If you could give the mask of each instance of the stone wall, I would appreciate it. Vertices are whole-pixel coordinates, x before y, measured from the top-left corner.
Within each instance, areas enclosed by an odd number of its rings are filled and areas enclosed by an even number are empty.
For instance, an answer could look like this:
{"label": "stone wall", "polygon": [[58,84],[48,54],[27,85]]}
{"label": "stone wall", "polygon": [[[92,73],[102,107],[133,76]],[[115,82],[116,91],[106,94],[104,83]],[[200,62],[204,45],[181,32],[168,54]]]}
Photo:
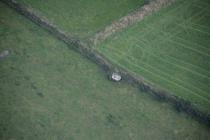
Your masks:
{"label": "stone wall", "polygon": [[122,77],[122,82],[124,82],[133,86],[137,87],[141,90],[150,94],[155,98],[161,101],[164,101],[173,104],[178,111],[183,111],[194,118],[198,121],[205,124],[205,125],[210,126],[210,114],[207,113],[200,110],[193,105],[189,102],[183,99],[173,95],[166,91],[162,89],[158,88],[150,83],[146,82],[143,78],[130,73],[127,70],[112,64],[112,63],[101,54],[87,45],[87,44],[72,36],[66,33],[51,23],[45,18],[39,15],[31,9],[19,3],[14,0],[1,0],[9,6],[15,9],[15,10],[23,15],[49,32],[59,39],[65,42],[69,47],[69,48],[73,49],[85,57],[97,64],[106,72],[107,76],[110,76],[111,73],[117,71]]}

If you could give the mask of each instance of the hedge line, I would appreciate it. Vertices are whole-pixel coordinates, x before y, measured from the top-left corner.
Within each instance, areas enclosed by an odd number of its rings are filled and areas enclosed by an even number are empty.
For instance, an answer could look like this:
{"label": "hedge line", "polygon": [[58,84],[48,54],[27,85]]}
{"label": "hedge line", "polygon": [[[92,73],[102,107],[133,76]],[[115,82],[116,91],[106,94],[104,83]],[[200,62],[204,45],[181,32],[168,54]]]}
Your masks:
{"label": "hedge line", "polygon": [[150,94],[154,97],[161,101],[164,101],[173,104],[178,111],[183,111],[198,121],[210,127],[210,114],[207,113],[200,110],[189,102],[179,97],[172,95],[166,91],[156,87],[153,85],[147,82],[142,78],[133,74],[129,73],[128,71],[113,64],[101,54],[87,45],[87,44],[83,42],[69,34],[66,33],[51,23],[45,18],[39,15],[31,9],[24,5],[17,2],[18,1],[12,0],[1,0],[9,6],[14,9],[21,14],[28,18],[33,22],[45,29],[59,39],[63,41],[72,49],[73,49],[85,57],[99,65],[106,73],[108,77],[113,72],[117,72],[122,75],[123,80],[121,81],[132,85],[139,88],[141,90]]}

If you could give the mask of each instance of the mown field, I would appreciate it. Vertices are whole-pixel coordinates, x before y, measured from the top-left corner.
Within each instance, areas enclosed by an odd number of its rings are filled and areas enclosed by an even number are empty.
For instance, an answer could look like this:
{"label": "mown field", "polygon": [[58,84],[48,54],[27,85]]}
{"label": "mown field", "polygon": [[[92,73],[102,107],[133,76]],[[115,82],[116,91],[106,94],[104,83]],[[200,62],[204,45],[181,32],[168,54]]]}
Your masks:
{"label": "mown field", "polygon": [[165,89],[172,94],[183,98],[191,102],[204,111],[210,112],[210,2],[207,0],[178,0],[176,3],[146,18],[141,22],[134,25],[112,36],[97,46],[95,48],[109,58],[113,63],[117,64],[131,72],[137,74],[142,77],[147,81],[154,84],[159,87]]}
{"label": "mown field", "polygon": [[46,1],[40,0],[16,0],[23,3],[26,5],[31,7],[37,11],[42,15],[46,17],[52,22],[62,29],[72,34],[81,38],[85,38],[93,34],[108,24],[109,24],[113,21],[142,6],[143,5],[145,0],[58,0],[44,0]]}
{"label": "mown field", "polygon": [[182,113],[176,112],[170,105],[156,101],[146,94],[134,88],[127,85],[109,82],[99,67],[72,51],[63,43],[54,38],[46,32],[26,19],[10,9],[0,2],[0,52],[7,50],[9,51],[9,55],[0,58],[0,140],[6,140],[10,139],[17,140],[56,140],[61,139],[74,140],[78,139],[93,140],[115,140],[117,139],[126,140],[130,139],[137,140],[141,139],[146,140],[156,139],[157,140],[187,139],[194,140],[201,139],[205,140],[210,139],[209,129]]}

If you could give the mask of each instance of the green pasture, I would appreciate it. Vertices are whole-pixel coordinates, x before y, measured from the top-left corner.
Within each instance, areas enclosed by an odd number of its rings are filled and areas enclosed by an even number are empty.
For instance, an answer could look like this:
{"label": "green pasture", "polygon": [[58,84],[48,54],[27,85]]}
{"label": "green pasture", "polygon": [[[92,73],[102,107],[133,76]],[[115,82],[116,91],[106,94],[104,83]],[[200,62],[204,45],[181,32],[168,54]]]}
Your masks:
{"label": "green pasture", "polygon": [[147,81],[154,84],[160,88],[164,89],[174,95],[179,96],[191,102],[201,109],[210,112],[210,2],[206,0],[178,0],[175,4],[163,9],[156,13],[146,18],[141,22],[129,27],[118,33],[112,36],[97,46],[95,48],[106,56],[114,63],[124,68],[133,73],[137,74],[142,77]]}
{"label": "green pasture", "polygon": [[10,9],[0,2],[0,53],[6,50],[9,51],[8,55],[0,58],[0,139],[3,140],[95,140],[126,140],[130,139],[135,140],[149,140],[153,139],[158,140],[172,140],[176,139],[205,140],[210,139],[209,129],[195,121],[185,114],[176,112],[169,104],[161,103],[153,99],[148,95],[133,87],[108,81],[105,75],[98,66],[92,63],[70,49],[63,43],[59,41],[20,15]]}
{"label": "green pasture", "polygon": [[41,15],[42,15],[48,18],[52,23],[56,24],[60,28],[72,34],[81,38],[85,38],[88,37],[93,34],[102,29],[107,25],[110,24],[114,20],[116,20],[140,7],[143,5],[145,0],[16,0],[18,1],[30,7],[31,7]]}

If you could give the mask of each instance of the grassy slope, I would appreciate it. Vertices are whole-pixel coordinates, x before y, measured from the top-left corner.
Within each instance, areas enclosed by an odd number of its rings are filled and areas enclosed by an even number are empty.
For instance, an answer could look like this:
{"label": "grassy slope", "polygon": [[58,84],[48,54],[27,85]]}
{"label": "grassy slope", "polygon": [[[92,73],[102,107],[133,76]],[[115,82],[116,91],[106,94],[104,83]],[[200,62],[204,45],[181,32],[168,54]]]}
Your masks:
{"label": "grassy slope", "polygon": [[210,16],[209,12],[210,4],[207,0],[188,0],[184,1],[178,0],[177,3],[167,8],[163,9],[159,12],[147,18],[142,22],[138,23],[111,37],[99,45],[97,49],[111,59],[113,62],[118,64],[125,68],[142,76],[148,81],[168,90],[173,94],[183,97],[192,102],[202,109],[210,112]]}
{"label": "grassy slope", "polygon": [[182,113],[177,113],[167,104],[156,102],[145,94],[138,91],[138,90],[126,85],[109,82],[104,76],[102,71],[98,67],[72,51],[64,44],[55,39],[35,25],[0,3],[0,52],[6,49],[10,49],[10,55],[0,61],[0,140],[6,140],[10,139],[19,140],[42,140],[74,139],[97,140],[112,140],[120,139],[125,140],[130,139],[137,140],[141,139],[148,140],[154,139],[158,140],[183,139],[210,139],[209,129],[204,127]]}
{"label": "grassy slope", "polygon": [[93,34],[94,33],[108,24],[110,24],[113,20],[117,19],[131,11],[140,7],[144,2],[144,0],[58,0],[22,0],[18,0],[30,6],[39,12],[46,17],[51,21],[56,24],[61,28],[66,31],[83,38]]}

